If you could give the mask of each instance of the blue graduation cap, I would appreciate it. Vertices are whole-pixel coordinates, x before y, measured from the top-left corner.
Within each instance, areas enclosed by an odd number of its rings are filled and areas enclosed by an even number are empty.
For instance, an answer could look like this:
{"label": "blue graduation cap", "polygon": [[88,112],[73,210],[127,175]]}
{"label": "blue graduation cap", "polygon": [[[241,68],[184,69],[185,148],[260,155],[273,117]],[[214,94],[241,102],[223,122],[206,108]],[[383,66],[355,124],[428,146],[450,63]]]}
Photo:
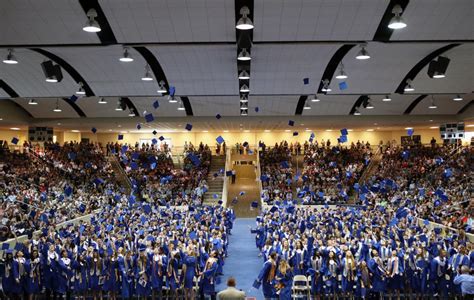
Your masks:
{"label": "blue graduation cap", "polygon": [[118,136],[118,140],[123,140],[124,137],[123,134],[119,134]]}
{"label": "blue graduation cap", "polygon": [[72,95],[69,99],[70,101],[74,103],[75,102],[77,101],[78,97],[76,95]]}
{"label": "blue graduation cap", "polygon": [[191,131],[193,127],[192,124],[188,124],[190,123],[186,124],[185,129],[189,131]]}
{"label": "blue graduation cap", "polygon": [[441,234],[442,229],[438,227],[436,227],[435,229],[434,227],[434,232],[439,235],[440,234]]}
{"label": "blue graduation cap", "polygon": [[143,207],[144,212],[148,214],[150,214],[152,211],[151,206],[149,204],[145,204]]}
{"label": "blue graduation cap", "polygon": [[104,180],[100,178],[96,178],[95,180],[94,178],[94,183],[97,185],[105,183],[104,182]]}
{"label": "blue graduation cap", "polygon": [[152,144],[155,145],[158,143],[157,139],[153,138],[152,140]]}
{"label": "blue graduation cap", "polygon": [[296,131],[294,133],[293,131],[293,136],[298,136],[299,133]]}
{"label": "blue graduation cap", "polygon": [[253,208],[257,208],[258,206],[258,202],[257,201],[253,201],[251,204],[252,209]]}
{"label": "blue graduation cap", "polygon": [[94,126],[91,130],[94,134],[98,131],[97,130]]}
{"label": "blue graduation cap", "polygon": [[224,142],[224,138],[223,140],[222,136],[218,136],[216,139],[216,140],[218,144],[222,144]]}
{"label": "blue graduation cap", "polygon": [[109,232],[113,230],[113,225],[112,224],[108,224],[106,227],[106,230]]}
{"label": "blue graduation cap", "polygon": [[140,156],[139,152],[133,152],[131,157],[132,157],[133,160],[135,160],[139,159],[139,154]]}
{"label": "blue graduation cap", "polygon": [[452,176],[452,170],[450,168],[446,168],[443,173],[443,176],[446,178],[448,178]]}
{"label": "blue graduation cap", "polygon": [[169,94],[170,96],[174,96],[176,91],[176,88],[174,86],[170,86],[169,90]]}
{"label": "blue graduation cap", "polygon": [[344,143],[348,141],[346,140],[348,140],[346,135],[341,135],[339,139],[340,143]]}
{"label": "blue graduation cap", "polygon": [[274,212],[278,210],[278,207],[277,206],[273,206],[270,208],[270,212],[274,213]]}
{"label": "blue graduation cap", "polygon": [[75,160],[77,156],[75,152],[69,152],[68,154],[68,158],[71,160]]}
{"label": "blue graduation cap", "polygon": [[243,196],[245,193],[245,191],[242,191],[238,194],[241,196]]}
{"label": "blue graduation cap", "polygon": [[157,131],[155,130],[153,130],[152,134],[155,135],[157,134]]}
{"label": "blue graduation cap", "polygon": [[160,108],[159,107],[159,101],[157,100],[156,99],[153,103],[153,107],[156,109]]}
{"label": "blue graduation cap", "polygon": [[407,135],[411,137],[414,133],[414,129],[411,128],[407,130]]}
{"label": "blue graduation cap", "polygon": [[128,151],[128,146],[127,145],[123,145],[121,149],[121,152],[124,153]]}
{"label": "blue graduation cap", "polygon": [[136,196],[133,195],[129,195],[128,200],[129,204],[132,205],[136,202]]}
{"label": "blue graduation cap", "polygon": [[425,219],[424,221],[423,219],[423,224],[426,226],[430,224],[429,220]]}
{"label": "blue graduation cap", "polygon": [[65,187],[64,191],[65,195],[69,197],[72,193],[73,190],[71,186],[69,186],[69,185]]}
{"label": "blue graduation cap", "polygon": [[141,128],[141,124],[139,123],[138,122],[136,126],[137,130],[140,130]]}
{"label": "blue graduation cap", "polygon": [[257,107],[259,106],[255,107],[255,112],[257,112],[258,114],[259,110],[259,107]]}
{"label": "blue graduation cap", "polygon": [[218,202],[218,205],[222,205],[223,203],[222,199],[221,201],[220,199]]}
{"label": "blue graduation cap", "polygon": [[293,120],[289,120],[288,123],[289,126],[294,126],[294,121]]}
{"label": "blue graduation cap", "polygon": [[213,193],[213,198],[216,199],[220,196],[219,195],[215,193],[214,195]]}
{"label": "blue graduation cap", "polygon": [[194,231],[193,231],[189,234],[189,238],[192,240],[196,240],[197,238],[197,233]]}
{"label": "blue graduation cap", "polygon": [[339,88],[342,92],[342,90],[346,90],[348,87],[347,83],[344,81],[342,82],[341,82],[337,85],[339,85]]}
{"label": "blue graduation cap", "polygon": [[262,283],[257,280],[255,280],[252,285],[253,288],[258,289],[260,288],[261,284]]}
{"label": "blue graduation cap", "polygon": [[15,247],[13,248],[17,251],[19,251],[23,250],[24,246],[22,243],[16,243]]}
{"label": "blue graduation cap", "polygon": [[246,140],[243,144],[244,147],[247,147],[248,146],[248,142]]}
{"label": "blue graduation cap", "polygon": [[131,162],[130,166],[132,170],[137,170],[138,168],[138,164],[135,162]]}
{"label": "blue graduation cap", "polygon": [[152,122],[154,121],[154,117],[152,113],[149,113],[145,115],[145,119],[147,123]]}
{"label": "blue graduation cap", "polygon": [[5,250],[9,249],[9,245],[10,247],[9,243],[3,243],[2,246],[3,247],[0,249]]}
{"label": "blue graduation cap", "polygon": [[409,157],[409,151],[405,150],[402,152],[402,158],[404,159],[408,159]]}
{"label": "blue graduation cap", "polygon": [[161,141],[163,141],[165,138],[162,136],[161,135],[158,139]]}
{"label": "blue graduation cap", "polygon": [[304,85],[308,85],[309,83],[309,78],[303,78],[303,81]]}
{"label": "blue graduation cap", "polygon": [[220,114],[216,114],[215,118],[216,116],[216,119],[220,120],[218,119],[221,119],[222,116]]}
{"label": "blue graduation cap", "polygon": [[344,128],[340,130],[342,136],[347,136],[348,134],[348,132],[346,128]]}
{"label": "blue graduation cap", "polygon": [[11,141],[11,143],[16,145],[17,143],[18,145],[19,139],[18,138],[14,137],[13,137]]}
{"label": "blue graduation cap", "polygon": [[226,171],[225,175],[226,173],[226,176],[232,176],[232,171]]}

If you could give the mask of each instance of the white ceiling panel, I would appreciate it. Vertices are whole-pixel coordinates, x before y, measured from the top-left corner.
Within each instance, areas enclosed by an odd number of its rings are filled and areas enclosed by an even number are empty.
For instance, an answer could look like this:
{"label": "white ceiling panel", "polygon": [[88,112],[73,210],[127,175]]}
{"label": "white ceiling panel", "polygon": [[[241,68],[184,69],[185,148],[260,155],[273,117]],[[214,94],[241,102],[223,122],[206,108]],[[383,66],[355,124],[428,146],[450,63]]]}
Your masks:
{"label": "white ceiling panel", "polygon": [[450,60],[446,73],[446,77],[442,79],[432,79],[427,74],[428,66],[425,67],[418,75],[413,82],[416,92],[423,93],[468,93],[473,91],[474,87],[474,43],[460,45],[441,55],[449,58]]}
{"label": "white ceiling panel", "polygon": [[240,111],[239,96],[237,95],[235,96],[211,96],[207,97],[203,96],[193,96],[189,97],[190,102],[192,107],[194,116],[216,116],[218,113],[222,116],[240,116]]}
{"label": "white ceiling panel", "polygon": [[0,98],[10,98],[10,95],[6,93],[3,89],[0,88]]}
{"label": "white ceiling panel", "polygon": [[[435,95],[432,97],[430,96],[426,97],[421,101],[418,104],[413,110],[410,114],[417,115],[442,114],[455,114],[465,105],[470,101],[473,100],[473,94],[463,95],[464,101],[456,101],[452,100],[455,95]],[[429,107],[433,98],[437,108],[438,109],[428,109],[428,105]]]}
{"label": "white ceiling panel", "polygon": [[378,115],[402,115],[408,107],[419,95],[399,94],[388,94],[393,101],[385,102],[381,100],[385,97],[382,95],[370,95],[371,102],[375,108],[371,109],[365,109],[362,107],[359,108],[360,113],[363,115],[369,115],[373,116]]}
{"label": "white ceiling panel", "polygon": [[61,70],[63,75],[63,81],[56,83],[49,83],[44,80],[46,79],[41,67],[41,63],[48,59],[42,55],[33,51],[26,49],[19,49],[14,53],[19,63],[14,65],[5,64],[3,63],[0,64],[0,70],[1,78],[5,80],[21,97],[68,97],[75,93],[78,87],[74,80],[71,77],[64,69]]}
{"label": "white ceiling panel", "polygon": [[[249,95],[249,116],[257,116],[261,115],[265,116],[294,115],[297,104],[300,97],[298,95],[286,96],[255,96]],[[259,112],[255,112],[255,107],[259,108]]]}
{"label": "white ceiling panel", "polygon": [[[355,94],[390,93],[395,91],[401,81],[412,68],[422,59],[435,50],[445,45],[443,44],[420,43],[418,44],[399,44],[369,43],[367,50],[370,54],[371,58],[367,60],[358,60],[354,58],[361,49],[357,46],[350,50],[342,61],[348,77],[345,81],[349,87],[344,90],[339,90],[338,85],[340,80],[333,78],[331,85],[334,92],[348,94]],[[334,74],[337,75],[339,68]]]}
{"label": "white ceiling panel", "polygon": [[[67,103],[64,100],[56,98],[46,98],[36,99],[38,105],[28,105],[29,99],[21,98],[12,99],[24,108],[35,118],[78,118],[79,116],[73,108]],[[53,112],[53,109],[55,109],[57,102],[62,112]]]}
{"label": "white ceiling panel", "polygon": [[295,1],[275,0],[254,1],[254,41],[289,41],[312,40],[371,40],[373,37],[387,6],[386,1],[370,0],[300,0]]}
{"label": "white ceiling panel", "polygon": [[[159,118],[164,117],[182,117],[186,116],[186,112],[177,110],[179,103],[169,103],[166,97],[130,97],[130,99],[133,103],[142,117],[140,120],[141,122],[145,122],[144,116],[144,112],[152,113],[155,119],[155,122],[159,121]],[[152,105],[155,100],[158,100],[160,105],[158,109],[155,110]],[[178,96],[178,101],[180,100]]]}
{"label": "white ceiling panel", "polygon": [[[250,86],[251,94],[306,94],[313,93],[319,86],[319,82],[328,62],[339,47],[341,45],[333,45],[307,44],[303,45],[275,44],[270,45],[255,45],[251,51],[252,57]],[[303,82],[303,78],[309,78],[309,84],[304,86]]]}
{"label": "white ceiling panel", "polygon": [[153,53],[160,63],[170,85],[176,87],[176,95],[227,95],[238,94],[238,88],[236,54],[236,46],[232,45],[206,46],[202,45],[184,46],[154,46],[146,47]]}
{"label": "white ceiling panel", "polygon": [[235,16],[233,0],[100,0],[101,5],[118,41],[127,43],[150,42],[184,42],[235,41]]}
{"label": "white ceiling panel", "polygon": [[[118,111],[114,110],[117,108],[119,97],[103,97],[107,103],[105,104],[98,104],[100,97],[82,97],[76,101],[76,104],[82,109],[86,116],[91,118],[118,117],[127,117],[129,113],[129,110],[122,111]],[[139,111],[140,115],[142,113]]]}
{"label": "white ceiling panel", "polygon": [[467,39],[472,40],[474,37],[474,33],[472,20],[474,19],[474,2],[470,0],[410,0],[402,16],[407,24],[405,29],[395,31],[390,40],[462,40]]}
{"label": "white ceiling panel", "polygon": [[135,61],[126,63],[118,61],[123,52],[122,46],[111,46],[109,47],[91,47],[69,48],[52,48],[47,50],[56,54],[61,57],[74,67],[83,77],[97,96],[126,96],[135,95],[139,96],[156,94],[158,86],[156,80],[147,82],[140,79],[145,73],[146,62],[141,55],[132,48],[128,50]]}
{"label": "white ceiling panel", "polygon": [[22,45],[43,44],[92,43],[99,43],[98,35],[88,33],[82,30],[87,20],[86,14],[80,5],[79,1],[75,0],[2,0],[0,3],[0,43],[9,45],[18,44]]}
{"label": "white ceiling panel", "polygon": [[359,97],[354,95],[317,95],[321,102],[311,102],[310,99],[312,97],[308,97],[308,103],[311,107],[311,110],[303,110],[302,115],[306,116],[309,115],[319,115],[317,116],[326,115],[348,115],[353,105]]}

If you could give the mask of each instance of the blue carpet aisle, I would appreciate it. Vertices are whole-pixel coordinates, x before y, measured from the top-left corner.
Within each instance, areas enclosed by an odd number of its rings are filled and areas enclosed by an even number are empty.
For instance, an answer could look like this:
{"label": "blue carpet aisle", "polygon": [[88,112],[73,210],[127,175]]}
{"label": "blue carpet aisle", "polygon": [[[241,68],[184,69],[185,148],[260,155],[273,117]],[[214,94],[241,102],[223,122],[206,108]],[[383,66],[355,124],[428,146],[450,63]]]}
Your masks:
{"label": "blue carpet aisle", "polygon": [[221,278],[221,282],[216,288],[217,292],[226,288],[226,282],[228,277],[231,276],[235,277],[237,282],[237,288],[245,291],[247,296],[253,296],[259,299],[263,299],[263,295],[261,290],[252,289],[252,285],[258,274],[263,264],[262,258],[258,257],[258,250],[255,246],[255,235],[251,234],[248,226],[255,227],[255,218],[237,218],[234,223],[227,256],[224,267],[224,274]]}

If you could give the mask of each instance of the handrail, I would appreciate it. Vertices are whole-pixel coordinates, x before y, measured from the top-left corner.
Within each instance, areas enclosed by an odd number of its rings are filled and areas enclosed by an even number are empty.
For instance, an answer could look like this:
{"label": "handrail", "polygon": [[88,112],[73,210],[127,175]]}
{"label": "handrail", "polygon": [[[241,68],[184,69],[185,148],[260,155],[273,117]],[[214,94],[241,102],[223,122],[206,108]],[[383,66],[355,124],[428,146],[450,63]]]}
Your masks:
{"label": "handrail", "polygon": [[109,157],[109,161],[110,163],[115,165],[125,179],[129,189],[131,192],[133,186],[130,179],[118,161],[117,157],[114,155],[112,154],[107,157]]}
{"label": "handrail", "polygon": [[261,197],[263,188],[261,179],[261,175],[260,156],[260,150],[261,149],[257,148],[256,153],[257,157],[256,162],[256,179],[258,182],[259,191],[259,195],[258,200],[261,205]]}
{"label": "handrail", "polygon": [[226,150],[226,157],[224,170],[223,179],[222,201],[225,207],[228,207],[227,201],[228,195],[227,196],[228,188],[228,181],[229,177],[226,174],[227,171],[231,170],[231,150],[232,149],[228,148]]}
{"label": "handrail", "polygon": [[372,172],[373,169],[377,163],[380,163],[376,160],[380,159],[381,160],[383,155],[382,154],[381,150],[377,146],[377,148],[369,163],[369,164],[360,177],[358,182],[359,184],[363,184],[367,179],[369,173]]}

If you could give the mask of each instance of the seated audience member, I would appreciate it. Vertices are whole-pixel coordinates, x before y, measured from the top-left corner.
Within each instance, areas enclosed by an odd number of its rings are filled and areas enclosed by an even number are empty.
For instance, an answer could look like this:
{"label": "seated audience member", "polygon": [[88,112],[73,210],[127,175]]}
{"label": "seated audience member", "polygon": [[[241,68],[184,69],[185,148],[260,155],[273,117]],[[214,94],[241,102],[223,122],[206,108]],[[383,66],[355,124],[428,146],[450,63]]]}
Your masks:
{"label": "seated audience member", "polygon": [[235,278],[231,277],[229,277],[227,281],[227,288],[224,290],[220,291],[217,295],[217,299],[220,300],[244,300],[245,298],[245,292],[241,291],[236,288],[236,283]]}

